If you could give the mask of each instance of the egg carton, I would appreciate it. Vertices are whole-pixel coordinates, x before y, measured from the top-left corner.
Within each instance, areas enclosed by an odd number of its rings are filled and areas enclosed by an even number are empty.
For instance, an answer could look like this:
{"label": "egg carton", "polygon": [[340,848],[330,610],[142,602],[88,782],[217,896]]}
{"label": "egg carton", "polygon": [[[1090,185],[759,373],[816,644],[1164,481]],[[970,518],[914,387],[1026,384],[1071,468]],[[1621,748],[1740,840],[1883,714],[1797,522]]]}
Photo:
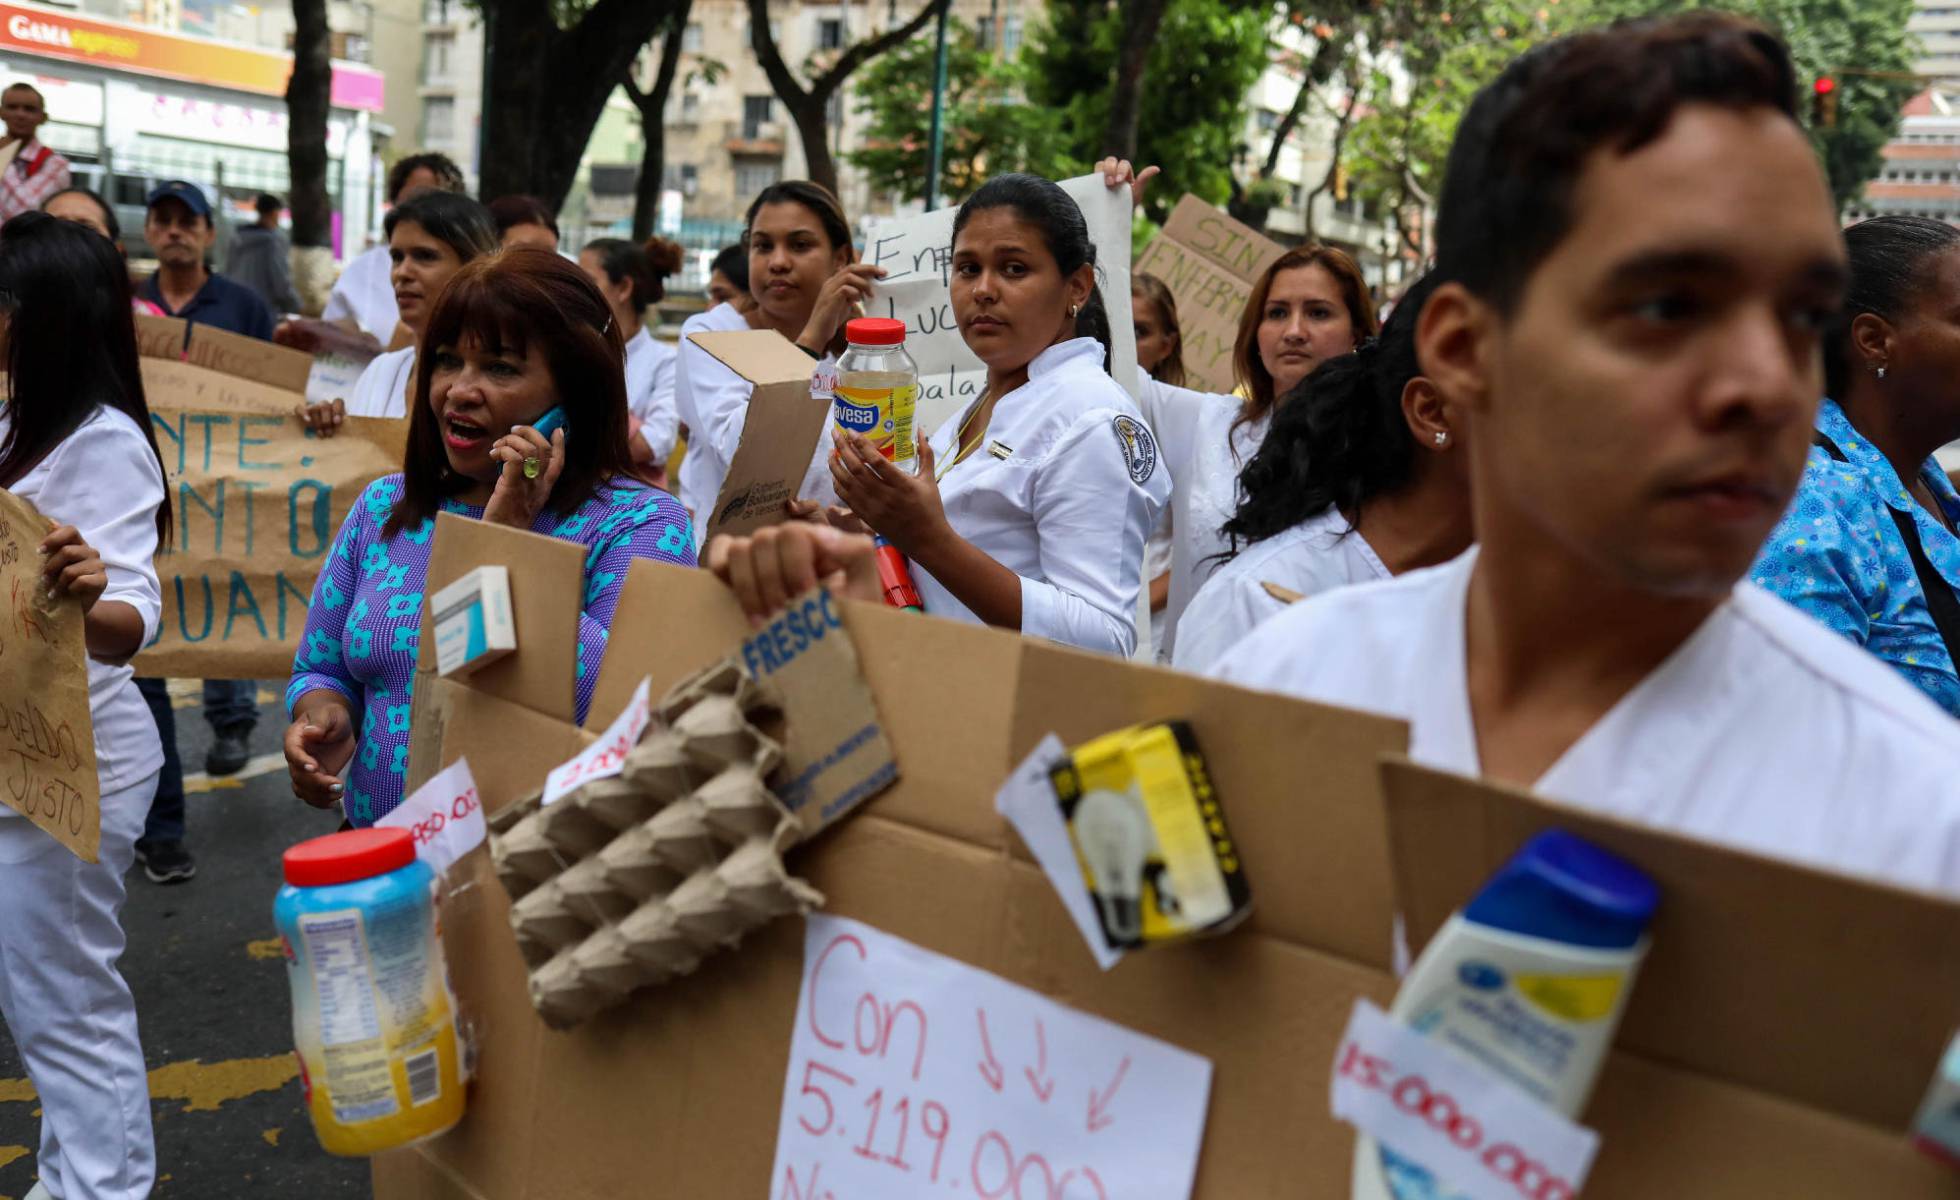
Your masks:
{"label": "egg carton", "polygon": [[769,779],[782,763],[782,746],[757,723],[779,714],[771,695],[732,660],[681,683],[656,705],[650,726],[615,777],[592,780],[545,807],[540,791],[493,821],[491,853],[511,900],[511,927],[528,966],[531,998],[546,1023],[561,1029],[575,1025],[642,989],[691,973],[707,955],[735,946],[745,934],[779,917],[821,906],[823,895],[788,873],[781,855],[801,829],[770,789]]}

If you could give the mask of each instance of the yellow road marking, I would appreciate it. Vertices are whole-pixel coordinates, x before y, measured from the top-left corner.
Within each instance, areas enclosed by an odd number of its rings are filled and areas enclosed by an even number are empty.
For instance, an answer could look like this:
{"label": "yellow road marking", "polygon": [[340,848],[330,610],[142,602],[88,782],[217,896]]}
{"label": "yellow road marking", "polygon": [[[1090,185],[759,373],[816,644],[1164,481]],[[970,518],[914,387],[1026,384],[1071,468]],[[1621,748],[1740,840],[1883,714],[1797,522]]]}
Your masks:
{"label": "yellow road marking", "polygon": [[0,1167],[4,1167],[31,1153],[30,1148],[25,1146],[9,1145],[0,1147]]}
{"label": "yellow road marking", "polygon": [[243,786],[244,781],[285,770],[287,765],[283,752],[261,755],[250,759],[240,771],[230,776],[213,778],[202,772],[187,774],[184,778],[185,794],[201,794],[217,790],[237,789]]}
{"label": "yellow road marking", "polygon": [[275,1147],[278,1145],[280,1136],[282,1132],[282,1127],[272,1127],[263,1131],[262,1136],[268,1144]]}
{"label": "yellow road marking", "polygon": [[[184,1100],[184,1112],[216,1111],[221,1105],[243,1097],[279,1089],[298,1076],[297,1060],[291,1053],[264,1057],[227,1060],[208,1064],[196,1059],[163,1065],[149,1072],[148,1081],[152,1100]],[[0,1079],[0,1102],[25,1102],[36,1098],[31,1083],[25,1079]]]}
{"label": "yellow road marking", "polygon": [[282,959],[284,955],[282,939],[276,936],[271,938],[252,941],[248,942],[245,947],[249,956],[256,960],[273,960]]}

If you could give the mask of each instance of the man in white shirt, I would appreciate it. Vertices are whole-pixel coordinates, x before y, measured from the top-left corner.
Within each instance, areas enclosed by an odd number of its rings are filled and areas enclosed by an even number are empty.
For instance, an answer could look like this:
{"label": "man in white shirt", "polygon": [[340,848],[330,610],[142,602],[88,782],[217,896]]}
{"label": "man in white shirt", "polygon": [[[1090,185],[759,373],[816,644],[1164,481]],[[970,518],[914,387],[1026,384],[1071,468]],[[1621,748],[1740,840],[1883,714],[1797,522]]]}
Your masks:
{"label": "man in white shirt", "polygon": [[[376,338],[383,350],[393,348],[400,321],[391,279],[389,248],[384,242],[361,253],[348,263],[334,287],[321,319],[355,325]],[[461,192],[466,188],[462,170],[444,154],[431,152],[404,157],[391,168],[387,181],[390,204],[398,204],[418,191],[433,189]]]}
{"label": "man in white shirt", "polygon": [[1843,291],[1844,253],[1829,189],[1792,110],[1796,78],[1785,48],[1769,33],[1733,17],[1703,13],[1575,35],[1523,56],[1480,94],[1463,120],[1449,161],[1438,226],[1439,270],[1450,279],[1425,306],[1417,337],[1424,373],[1466,417],[1478,549],[1442,567],[1311,599],[1266,623],[1222,662],[1215,674],[1232,682],[1408,719],[1418,761],[1531,788],[1553,799],[1752,850],[1923,889],[1960,895],[1960,728],[1877,662],[1742,579],[1800,481],[1821,391],[1820,336]]}

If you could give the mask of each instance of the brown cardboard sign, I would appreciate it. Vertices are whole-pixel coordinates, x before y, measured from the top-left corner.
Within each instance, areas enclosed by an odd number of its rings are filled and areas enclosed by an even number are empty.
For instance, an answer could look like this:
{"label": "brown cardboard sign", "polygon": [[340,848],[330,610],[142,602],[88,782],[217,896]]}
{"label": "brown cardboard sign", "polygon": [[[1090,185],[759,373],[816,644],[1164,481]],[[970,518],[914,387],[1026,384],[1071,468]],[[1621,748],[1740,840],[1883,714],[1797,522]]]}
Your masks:
{"label": "brown cardboard sign", "polygon": [[[1530,836],[1553,826],[1587,839],[1635,864],[1658,884],[1662,900],[1650,932],[1652,939],[1596,1100],[1583,1118],[1604,1137],[1586,1196],[1736,1195],[1952,1196],[1952,1174],[1910,1150],[1904,1133],[1960,1016],[1960,904],[1717,847],[1396,760],[1381,767],[1398,897],[1412,949],[1419,947]],[[1707,1158],[1686,1152],[1680,1140],[1706,1141],[1711,1120],[1763,1137],[1748,1154],[1746,1136]],[[1773,1133],[1759,1126],[1769,1098],[1804,1117]],[[1854,1190],[1838,1190],[1824,1180],[1860,1181]],[[1709,1187],[1710,1178],[1735,1180],[1734,1187]],[[1776,1162],[1780,1153],[1806,1164]]]}
{"label": "brown cardboard sign", "polygon": [[1253,285],[1261,275],[1286,249],[1191,194],[1183,195],[1164,227],[1139,256],[1132,271],[1153,274],[1164,282],[1177,301],[1183,363],[1199,388],[1228,394],[1234,387],[1232,353],[1242,315]]}
{"label": "brown cardboard sign", "polygon": [[830,405],[811,396],[809,382],[815,364],[808,355],[773,330],[698,333],[690,336],[694,343],[754,385],[740,442],[712,512],[695,515],[709,538],[722,533],[738,535],[788,519],[786,502],[795,499],[830,414]]}
{"label": "brown cardboard sign", "polygon": [[157,640],[143,650],[137,666],[145,674],[195,678],[276,678],[290,674],[316,579],[348,513],[368,483],[400,468],[404,421],[348,419],[331,439],[317,438],[291,413],[297,399],[273,412],[216,411],[179,403],[180,395],[152,390],[149,394],[152,426],[161,452],[175,516],[172,541],[155,558],[163,596],[163,614]]}
{"label": "brown cardboard sign", "polygon": [[100,836],[100,789],[89,700],[84,615],[78,601],[47,597],[38,546],[53,526],[31,503],[0,489],[0,600],[7,607],[0,623],[0,798],[86,862],[97,862]]}

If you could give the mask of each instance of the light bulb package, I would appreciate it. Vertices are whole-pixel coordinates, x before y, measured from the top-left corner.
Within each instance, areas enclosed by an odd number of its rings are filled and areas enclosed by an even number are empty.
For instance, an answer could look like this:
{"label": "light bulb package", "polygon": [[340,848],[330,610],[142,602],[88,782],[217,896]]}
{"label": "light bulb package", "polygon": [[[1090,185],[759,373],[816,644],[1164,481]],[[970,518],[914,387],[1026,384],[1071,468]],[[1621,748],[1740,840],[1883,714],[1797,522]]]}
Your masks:
{"label": "light bulb package", "polygon": [[1250,911],[1250,890],[1206,764],[1189,724],[1176,721],[1127,728],[1074,748],[1048,774],[1106,941],[1115,950],[1146,947],[1231,928]]}

